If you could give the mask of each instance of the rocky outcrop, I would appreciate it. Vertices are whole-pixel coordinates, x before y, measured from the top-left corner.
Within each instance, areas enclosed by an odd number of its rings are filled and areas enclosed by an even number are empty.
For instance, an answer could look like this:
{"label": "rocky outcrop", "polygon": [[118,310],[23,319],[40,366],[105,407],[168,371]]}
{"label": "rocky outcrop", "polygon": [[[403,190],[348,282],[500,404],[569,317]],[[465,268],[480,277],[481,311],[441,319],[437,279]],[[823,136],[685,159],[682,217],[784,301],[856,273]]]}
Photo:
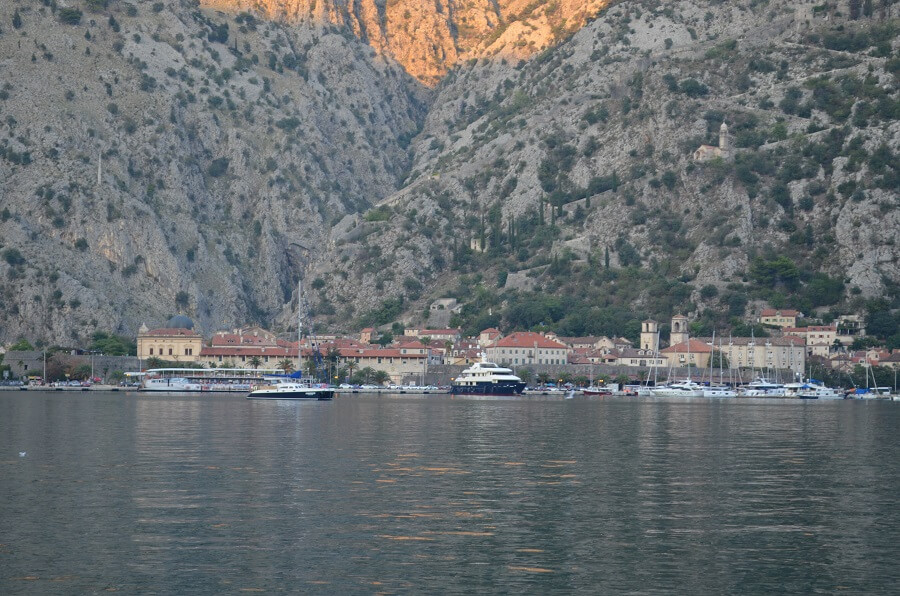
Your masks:
{"label": "rocky outcrop", "polygon": [[494,56],[505,58],[527,58],[577,30],[609,4],[609,0],[556,0],[552,2],[535,2],[531,0],[439,0],[432,2],[404,0],[201,0],[202,6],[231,12],[248,10],[260,13],[271,19],[293,24],[306,23],[335,25],[347,28],[382,55],[392,58],[402,65],[407,72],[426,85],[434,86],[456,65],[466,60]]}

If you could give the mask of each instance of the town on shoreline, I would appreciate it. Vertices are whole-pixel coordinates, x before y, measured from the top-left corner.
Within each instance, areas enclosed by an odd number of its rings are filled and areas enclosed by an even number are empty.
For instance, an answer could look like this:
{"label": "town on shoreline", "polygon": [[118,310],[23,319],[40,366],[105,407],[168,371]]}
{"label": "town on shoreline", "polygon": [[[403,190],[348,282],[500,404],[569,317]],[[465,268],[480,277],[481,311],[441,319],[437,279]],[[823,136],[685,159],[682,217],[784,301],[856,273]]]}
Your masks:
{"label": "town on shoreline", "polygon": [[893,386],[900,363],[900,351],[876,347],[856,348],[866,336],[862,317],[847,316],[829,325],[797,325],[803,314],[791,309],[764,309],[756,321],[765,331],[765,337],[689,337],[690,318],[679,314],[671,318],[667,343],[661,340],[660,324],[652,319],[642,322],[638,345],[624,337],[564,337],[552,332],[517,331],[506,334],[495,328],[484,329],[475,337],[464,337],[459,329],[410,327],[364,328],[357,334],[343,336],[327,334],[292,341],[260,327],[248,326],[214,333],[209,339],[196,332],[190,318],[179,314],[155,329],[142,325],[133,343],[99,332],[89,349],[35,349],[25,339],[7,348],[0,363],[3,384],[67,382],[123,384],[126,372],[168,367],[189,368],[250,368],[290,372],[299,370],[333,384],[446,385],[466,367],[483,358],[511,368],[529,384],[571,383],[579,386],[607,382],[620,385],[672,378],[714,370],[710,379],[732,383],[749,382],[757,376],[776,376],[785,381],[814,377],[836,387],[860,387],[877,385]]}

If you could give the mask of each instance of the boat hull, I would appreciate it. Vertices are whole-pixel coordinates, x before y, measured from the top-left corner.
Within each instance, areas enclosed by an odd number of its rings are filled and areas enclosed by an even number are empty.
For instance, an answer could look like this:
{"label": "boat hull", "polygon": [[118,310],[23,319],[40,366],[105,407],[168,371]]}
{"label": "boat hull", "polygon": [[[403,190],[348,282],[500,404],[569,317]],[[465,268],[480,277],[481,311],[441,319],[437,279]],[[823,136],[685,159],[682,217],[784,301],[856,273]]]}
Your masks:
{"label": "boat hull", "polygon": [[247,399],[260,400],[312,400],[325,401],[332,400],[334,396],[334,391],[329,389],[313,388],[308,389],[286,390],[279,391],[273,390],[260,390],[254,391],[247,395]]}
{"label": "boat hull", "polygon": [[451,394],[458,395],[477,395],[500,396],[514,396],[523,394],[526,384],[523,382],[486,382],[469,385],[453,385],[451,388]]}

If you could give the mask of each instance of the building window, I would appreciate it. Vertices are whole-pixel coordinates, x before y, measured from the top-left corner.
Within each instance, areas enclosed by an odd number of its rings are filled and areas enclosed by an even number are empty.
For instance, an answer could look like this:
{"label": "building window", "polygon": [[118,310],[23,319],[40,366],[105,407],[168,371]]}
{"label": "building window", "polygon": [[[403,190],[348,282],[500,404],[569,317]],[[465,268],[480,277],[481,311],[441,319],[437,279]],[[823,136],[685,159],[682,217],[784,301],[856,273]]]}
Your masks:
{"label": "building window", "polygon": [[154,348],[151,347],[149,350],[149,355],[154,355]]}
{"label": "building window", "polygon": [[173,350],[174,349],[170,348],[168,350],[168,355],[172,355],[173,354]]}

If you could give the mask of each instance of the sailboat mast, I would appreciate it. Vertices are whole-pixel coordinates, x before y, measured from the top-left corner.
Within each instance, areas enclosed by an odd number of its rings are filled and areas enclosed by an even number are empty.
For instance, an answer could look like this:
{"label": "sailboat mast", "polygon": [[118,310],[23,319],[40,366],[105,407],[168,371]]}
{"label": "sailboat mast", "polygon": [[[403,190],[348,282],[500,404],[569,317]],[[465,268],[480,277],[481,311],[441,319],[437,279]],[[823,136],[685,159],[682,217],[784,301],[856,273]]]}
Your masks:
{"label": "sailboat mast", "polygon": [[298,368],[302,368],[302,349],[301,345],[302,335],[302,279],[298,281],[298,312],[297,316],[298,328]]}

